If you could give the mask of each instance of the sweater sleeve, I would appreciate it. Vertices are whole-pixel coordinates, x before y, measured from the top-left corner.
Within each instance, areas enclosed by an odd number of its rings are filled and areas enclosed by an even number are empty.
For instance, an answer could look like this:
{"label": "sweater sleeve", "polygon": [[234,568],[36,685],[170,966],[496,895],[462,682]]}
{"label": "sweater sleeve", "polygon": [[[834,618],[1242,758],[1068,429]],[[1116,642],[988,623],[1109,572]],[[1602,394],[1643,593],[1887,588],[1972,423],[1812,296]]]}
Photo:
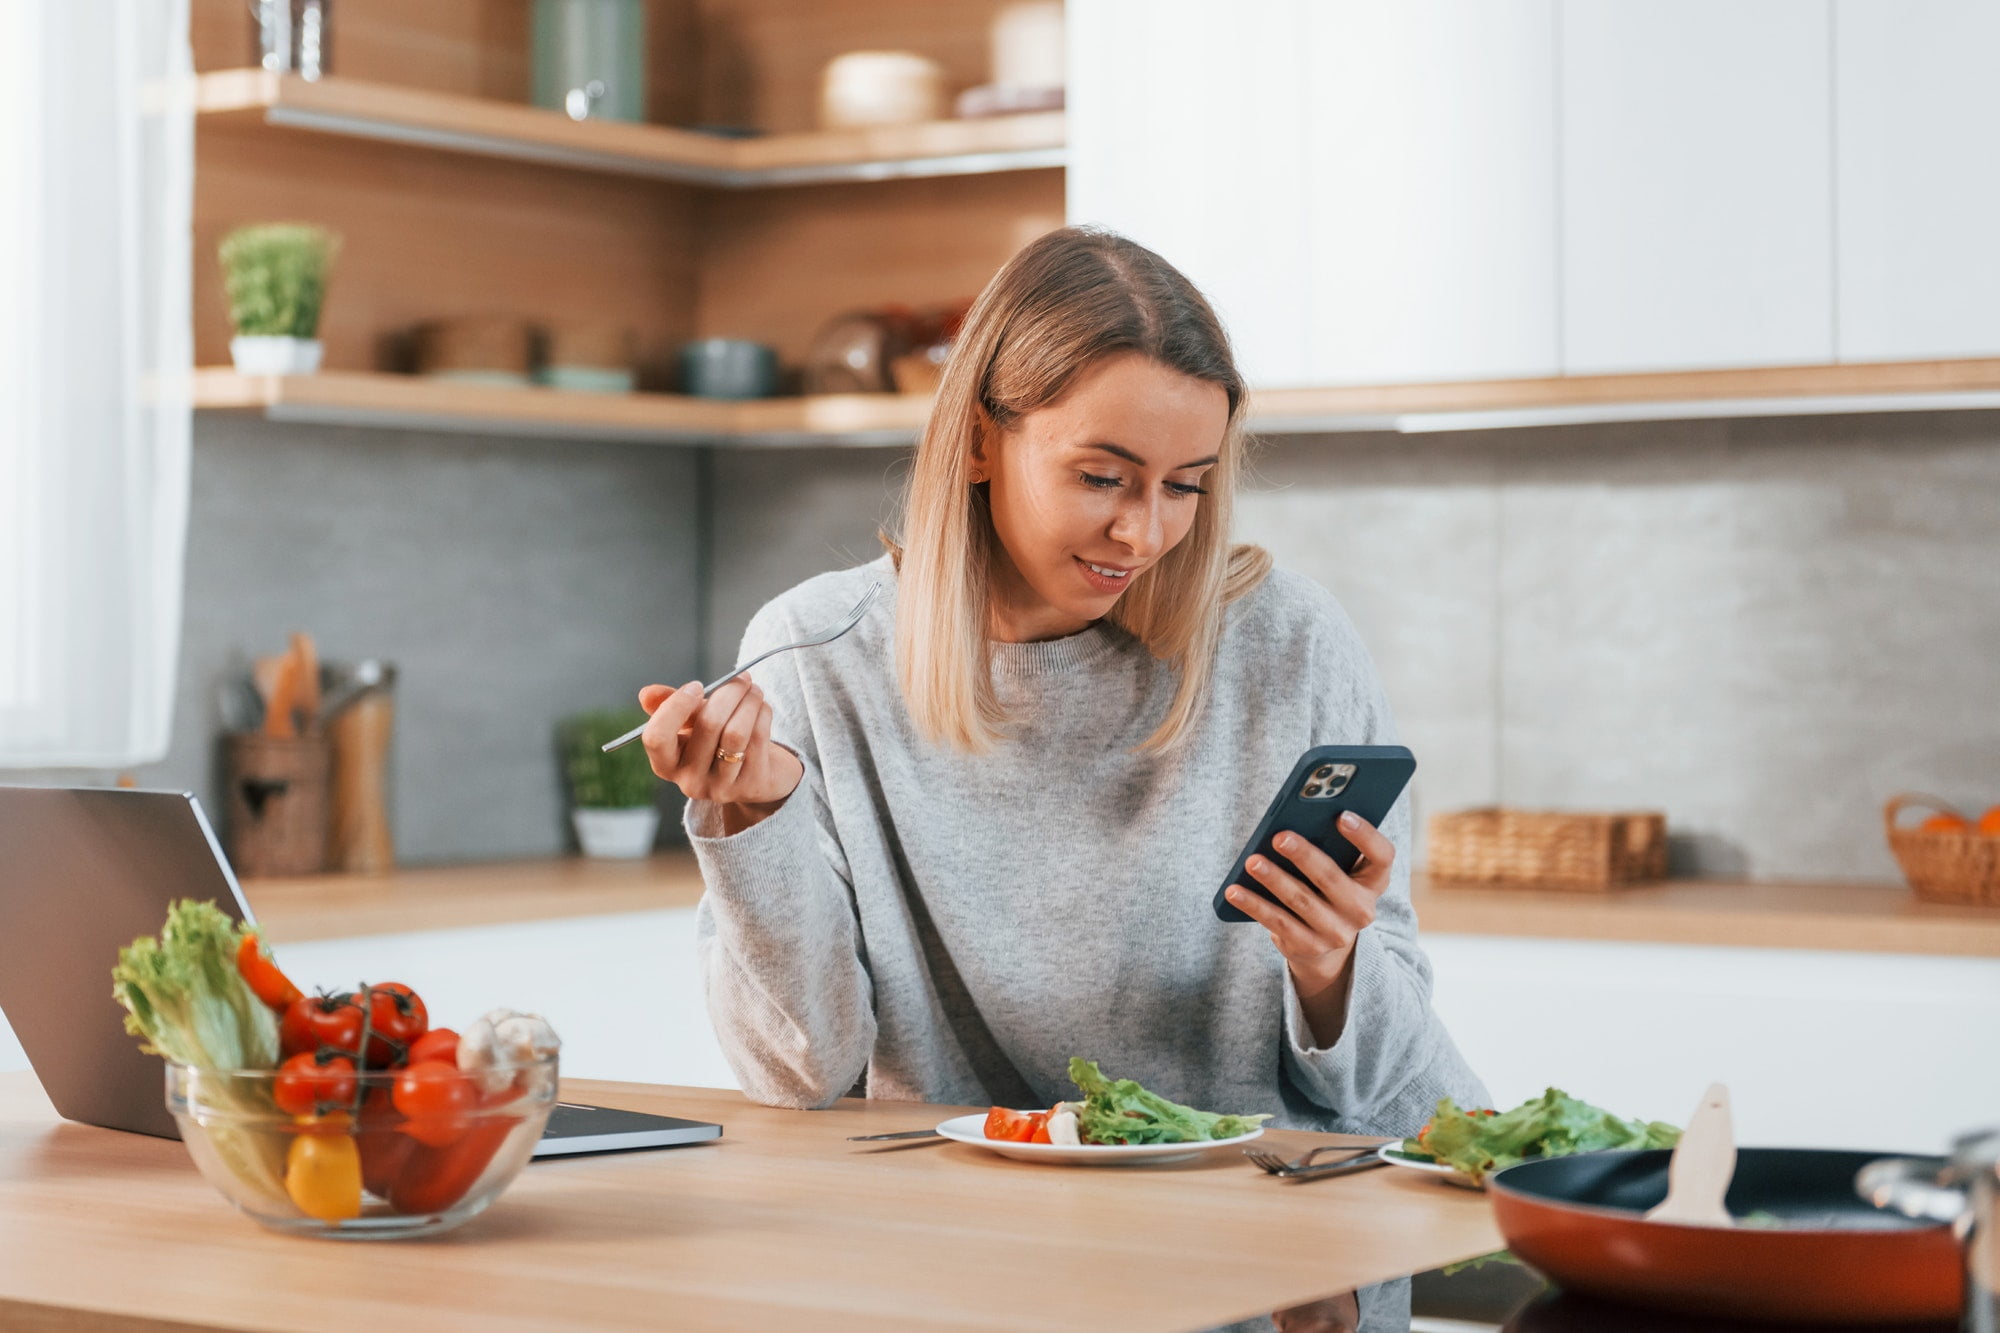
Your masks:
{"label": "sweater sleeve", "polygon": [[[1383,822],[1382,831],[1397,848],[1388,887],[1377,902],[1375,921],[1357,935],[1351,969],[1351,987],[1344,1030],[1330,1047],[1318,1048],[1290,977],[1285,981],[1284,1060],[1292,1082],[1313,1101],[1333,1111],[1347,1132],[1410,1135],[1432,1115],[1437,1099],[1448,1095],[1463,1105],[1488,1105],[1489,1097],[1431,1007],[1431,966],[1417,939],[1417,922],[1410,898],[1412,825],[1410,797],[1406,792]],[[1332,603],[1329,635],[1318,647],[1321,715],[1316,719],[1315,743],[1397,744],[1393,723],[1376,669],[1342,610]]]}
{"label": "sweater sleeve", "polygon": [[[797,1108],[827,1107],[852,1089],[866,1070],[877,1032],[871,983],[864,961],[851,889],[811,738],[811,719],[798,672],[781,656],[754,674],[774,709],[773,734],[800,756],[806,775],[776,813],[746,830],[724,837],[719,804],[690,800],[684,822],[707,885],[696,919],[698,950],[710,1019],[724,1053],[747,1096],[760,1103]],[[745,631],[745,658],[788,639],[774,607],[765,608]]]}

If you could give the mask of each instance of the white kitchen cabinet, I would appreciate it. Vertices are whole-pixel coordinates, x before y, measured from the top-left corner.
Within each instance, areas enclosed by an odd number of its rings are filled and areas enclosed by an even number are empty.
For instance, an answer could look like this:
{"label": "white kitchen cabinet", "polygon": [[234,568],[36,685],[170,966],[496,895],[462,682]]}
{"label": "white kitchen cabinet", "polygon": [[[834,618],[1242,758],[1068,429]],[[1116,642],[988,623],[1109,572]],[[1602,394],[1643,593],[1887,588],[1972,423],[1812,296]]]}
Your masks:
{"label": "white kitchen cabinet", "polygon": [[713,1037],[699,980],[692,908],[279,945],[277,958],[290,976],[304,989],[353,987],[360,981],[403,981],[418,990],[438,1025],[461,1028],[491,1008],[505,1006],[546,1015],[563,1039],[562,1072],[567,1076],[713,1087],[738,1086]]}
{"label": "white kitchen cabinet", "polygon": [[1323,385],[1552,376],[1558,373],[1555,0],[1434,0],[1384,5],[1377,0],[1330,0],[1309,6],[1305,176],[1308,184],[1312,380]]}
{"label": "white kitchen cabinet", "polygon": [[[563,1040],[562,1069],[566,1076],[728,1088],[737,1086],[709,1024],[698,973],[693,908],[277,945],[278,960],[290,976],[305,990],[354,988],[360,981],[403,981],[425,998],[434,1023],[461,1029],[489,1009],[504,1006],[547,1015]],[[29,1066],[4,1020],[0,1020],[0,1074]]]}
{"label": "white kitchen cabinet", "polygon": [[2000,355],[2000,267],[1993,258],[2000,233],[2000,176],[1990,161],[2000,118],[2000,83],[1993,70],[2000,53],[2000,6],[1989,0],[1927,0],[1918,6],[1890,0],[1837,0],[1834,7],[1837,171],[1838,358],[1848,362]]}
{"label": "white kitchen cabinet", "polygon": [[1830,13],[1826,0],[1562,0],[1559,18],[1563,366],[1569,374],[1828,362],[1834,355]]}
{"label": "white kitchen cabinet", "polygon": [[1225,8],[1197,0],[1068,0],[1069,57],[1067,211],[1070,222],[1110,227],[1163,254],[1206,294],[1224,320],[1246,378],[1261,386],[1300,384],[1309,381],[1303,103],[1309,65],[1302,0],[1242,0]]}
{"label": "white kitchen cabinet", "polygon": [[1831,1147],[1917,1152],[1941,1152],[1954,1134],[2000,1121],[2000,1067],[1986,1057],[2000,1019],[2000,959],[1724,948],[1428,934],[1423,939],[1435,968],[1434,1008],[1499,1105],[1509,1107],[1553,1085],[1624,1115],[1682,1123],[1710,1081],[1729,1084],[1737,1141],[1746,1145]]}

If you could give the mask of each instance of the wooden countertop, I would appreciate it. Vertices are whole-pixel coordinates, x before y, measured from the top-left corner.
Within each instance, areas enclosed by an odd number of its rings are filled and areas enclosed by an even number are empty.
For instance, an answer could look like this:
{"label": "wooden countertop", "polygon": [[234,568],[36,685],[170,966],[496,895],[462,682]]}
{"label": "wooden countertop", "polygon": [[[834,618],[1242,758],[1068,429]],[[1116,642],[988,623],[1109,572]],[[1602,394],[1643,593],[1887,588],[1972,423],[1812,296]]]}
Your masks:
{"label": "wooden countertop", "polygon": [[[1598,893],[1434,886],[1419,874],[1413,896],[1424,931],[1490,936],[1897,953],[2000,958],[2000,910],[1922,904],[1901,884],[1684,880]],[[403,870],[384,876],[315,876],[244,881],[245,895],[275,944],[694,906],[704,888],[693,853],[679,850],[634,863],[567,858]]]}
{"label": "wooden countertop", "polygon": [[638,861],[593,860],[579,857],[402,869],[382,875],[325,875],[244,879],[242,887],[253,914],[274,943],[388,934],[691,907],[698,902],[704,887],[694,855],[683,850]]}
{"label": "wooden countertop", "polygon": [[[846,1143],[845,1136],[929,1126],[952,1109],[854,1100],[822,1113],[754,1107],[734,1092],[591,1082],[567,1083],[565,1096],[724,1123],[721,1142],[672,1150],[533,1163],[494,1208],[456,1232],[429,1241],[356,1245],[274,1235],[233,1211],[195,1172],[181,1144],[59,1121],[30,1074],[0,1075],[0,1327],[111,1330],[123,1333],[237,1329],[346,1332],[381,1327],[494,1330],[784,1327],[894,1329],[1194,1329],[1287,1307],[1500,1248],[1484,1197],[1392,1168],[1302,1185],[1267,1179],[1230,1151],[1189,1163],[1142,1169],[1070,1169],[1014,1162],[956,1143],[894,1148]],[[1274,1131],[1267,1142],[1288,1154],[1331,1136]]]}
{"label": "wooden countertop", "polygon": [[1984,957],[2000,958],[2000,910],[1923,903],[1903,884],[1675,880],[1602,892],[1574,892],[1435,885],[1418,875],[1412,897],[1425,933]]}

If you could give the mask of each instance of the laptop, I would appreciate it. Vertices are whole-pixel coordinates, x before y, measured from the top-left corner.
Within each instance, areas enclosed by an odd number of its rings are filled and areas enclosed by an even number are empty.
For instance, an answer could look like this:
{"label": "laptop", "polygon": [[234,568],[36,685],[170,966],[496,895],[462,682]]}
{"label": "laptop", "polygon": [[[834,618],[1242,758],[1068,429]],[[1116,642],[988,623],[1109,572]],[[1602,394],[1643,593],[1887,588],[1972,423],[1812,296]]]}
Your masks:
{"label": "laptop", "polygon": [[[170,1138],[180,1137],[165,1104],[161,1058],[144,1054],[122,1025],[125,1011],[113,998],[110,974],[119,949],[141,935],[157,935],[173,899],[212,900],[226,914],[249,923],[255,919],[200,804],[192,793],[122,789],[0,786],[0,1008],[57,1112],[72,1121]],[[554,1108],[535,1157],[675,1146],[720,1138],[721,1125],[563,1101]]]}

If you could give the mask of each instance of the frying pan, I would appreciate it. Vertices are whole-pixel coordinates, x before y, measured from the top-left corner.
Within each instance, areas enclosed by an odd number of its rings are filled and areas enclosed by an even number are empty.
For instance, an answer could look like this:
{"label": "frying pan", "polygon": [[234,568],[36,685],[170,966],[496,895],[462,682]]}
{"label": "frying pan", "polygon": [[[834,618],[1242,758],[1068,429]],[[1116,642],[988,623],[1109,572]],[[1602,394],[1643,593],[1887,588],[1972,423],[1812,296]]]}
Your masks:
{"label": "frying pan", "polygon": [[1565,1288],[1594,1296],[1713,1317],[1852,1324],[1951,1319],[1959,1312],[1962,1284],[1960,1253],[1948,1225],[1917,1221],[1869,1205],[1855,1194],[1855,1176],[1863,1166],[1887,1154],[1830,1150],[1741,1148],[1725,1203],[1740,1225],[1728,1228],[1645,1221],[1641,1214],[1666,1197],[1670,1150],[1608,1151],[1528,1161],[1501,1171],[1487,1180],[1498,1226],[1512,1254]]}

